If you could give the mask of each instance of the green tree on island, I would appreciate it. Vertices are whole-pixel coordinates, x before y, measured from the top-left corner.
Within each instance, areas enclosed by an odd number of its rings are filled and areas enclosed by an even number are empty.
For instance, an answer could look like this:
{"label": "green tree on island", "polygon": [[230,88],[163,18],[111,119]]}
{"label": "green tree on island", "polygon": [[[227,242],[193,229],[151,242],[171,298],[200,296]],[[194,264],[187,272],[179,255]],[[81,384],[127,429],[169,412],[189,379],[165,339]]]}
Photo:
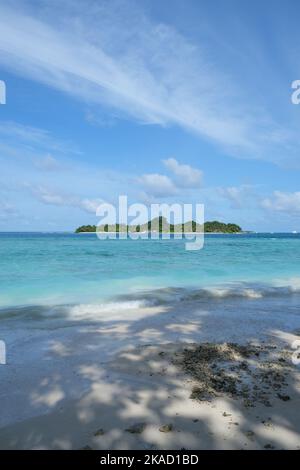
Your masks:
{"label": "green tree on island", "polygon": [[[142,225],[138,225],[135,227],[128,225],[121,226],[117,223],[115,227],[107,224],[98,227],[98,230],[102,232],[116,231],[117,233],[125,231],[138,232],[155,230],[160,233],[164,233],[168,232],[172,233],[177,232],[184,232],[185,226],[184,224],[176,224],[178,225],[169,224],[166,218],[162,216],[160,216]],[[239,225],[232,223],[225,223],[217,221],[208,221],[204,223],[204,233],[241,233],[242,229]],[[96,232],[96,225],[83,225],[76,229],[75,233]],[[201,226],[194,221],[192,221],[185,225],[191,228],[190,232],[198,232],[202,231]]]}

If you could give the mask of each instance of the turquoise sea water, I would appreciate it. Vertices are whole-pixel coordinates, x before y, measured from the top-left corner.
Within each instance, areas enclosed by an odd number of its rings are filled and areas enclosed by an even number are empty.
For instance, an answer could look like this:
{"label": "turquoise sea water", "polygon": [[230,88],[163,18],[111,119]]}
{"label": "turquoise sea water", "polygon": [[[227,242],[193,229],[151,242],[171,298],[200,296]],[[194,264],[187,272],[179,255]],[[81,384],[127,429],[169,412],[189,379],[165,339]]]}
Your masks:
{"label": "turquoise sea water", "polygon": [[205,237],[204,249],[197,251],[185,251],[184,240],[98,240],[95,234],[48,234],[26,233],[0,233],[0,308],[31,305],[54,305],[111,302],[121,298],[126,299],[143,298],[155,301],[155,296],[167,291],[169,295],[204,295],[218,298],[229,295],[239,295],[253,297],[267,295],[294,293],[300,292],[300,234],[290,234],[209,235]]}

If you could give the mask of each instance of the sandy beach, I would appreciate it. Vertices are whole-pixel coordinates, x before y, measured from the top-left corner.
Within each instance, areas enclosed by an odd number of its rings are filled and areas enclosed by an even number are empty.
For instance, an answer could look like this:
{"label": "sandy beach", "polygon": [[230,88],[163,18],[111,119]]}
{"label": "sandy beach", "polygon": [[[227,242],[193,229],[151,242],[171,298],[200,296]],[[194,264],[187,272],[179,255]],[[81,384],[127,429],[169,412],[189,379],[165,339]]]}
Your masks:
{"label": "sandy beach", "polygon": [[121,313],[115,305],[115,310],[93,322],[81,319],[83,314],[95,314],[95,306],[87,305],[62,324],[37,318],[27,331],[18,330],[18,321],[10,314],[2,324],[2,336],[15,327],[8,343],[8,364],[2,368],[0,448],[5,449],[263,449],[300,449],[300,369],[291,360],[293,342],[298,339],[300,320],[297,305],[287,298],[272,307],[272,297],[268,299],[235,299],[203,305],[200,300],[186,301],[145,308],[129,308]]}

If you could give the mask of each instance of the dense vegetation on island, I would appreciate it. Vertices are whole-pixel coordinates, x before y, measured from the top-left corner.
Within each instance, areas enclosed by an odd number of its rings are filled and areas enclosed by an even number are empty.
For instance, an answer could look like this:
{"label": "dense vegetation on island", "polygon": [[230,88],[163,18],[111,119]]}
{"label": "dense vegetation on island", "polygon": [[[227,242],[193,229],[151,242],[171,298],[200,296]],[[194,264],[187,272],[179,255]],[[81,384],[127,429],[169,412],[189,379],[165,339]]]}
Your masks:
{"label": "dense vegetation on island", "polygon": [[221,222],[215,221],[209,221],[204,223],[204,231],[208,233],[237,233],[242,232],[242,229],[239,225],[231,223],[226,224]]}
{"label": "dense vegetation on island", "polygon": [[[160,233],[164,233],[168,232],[172,233],[193,232],[203,232],[203,226],[193,221],[188,222],[185,224],[169,224],[165,217],[160,216],[144,224],[135,226],[131,225],[124,225],[116,224],[116,226],[106,224],[98,226],[98,231],[103,232],[138,232],[136,233],[142,232],[155,231]],[[238,233],[242,232],[241,227],[236,224],[230,223],[226,224],[218,221],[208,221],[204,223],[204,233]],[[97,226],[95,225],[84,225],[77,228],[75,232],[77,233],[96,232]]]}

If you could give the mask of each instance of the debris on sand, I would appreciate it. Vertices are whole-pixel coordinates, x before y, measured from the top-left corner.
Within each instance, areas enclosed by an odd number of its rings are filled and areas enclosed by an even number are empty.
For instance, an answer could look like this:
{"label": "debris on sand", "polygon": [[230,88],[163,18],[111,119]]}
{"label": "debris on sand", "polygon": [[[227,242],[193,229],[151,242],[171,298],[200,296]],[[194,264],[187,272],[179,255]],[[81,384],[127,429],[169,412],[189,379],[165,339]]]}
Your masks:
{"label": "debris on sand", "polygon": [[279,393],[277,395],[280,400],[284,401],[288,401],[290,400],[290,396],[286,395],[283,395]]}
{"label": "debris on sand", "polygon": [[271,450],[275,449],[275,447],[274,446],[270,444],[266,444],[264,447],[264,449]]}
{"label": "debris on sand", "polygon": [[231,398],[242,400],[245,407],[253,407],[257,402],[272,407],[270,400],[275,395],[283,401],[287,401],[291,398],[281,393],[282,389],[287,386],[286,379],[290,369],[288,360],[290,353],[286,350],[281,350],[272,345],[261,344],[257,345],[252,344],[240,345],[236,343],[204,343],[190,345],[176,354],[173,363],[186,373],[192,377],[194,384],[190,398],[200,401],[210,401],[214,398],[226,395]]}
{"label": "debris on sand", "polygon": [[268,419],[264,420],[261,421],[263,425],[267,428],[273,429],[274,427],[273,422],[272,424],[272,419],[269,417]]}
{"label": "debris on sand", "polygon": [[245,435],[249,440],[253,441],[255,436],[255,433],[252,431],[247,431],[246,430]]}
{"label": "debris on sand", "polygon": [[162,425],[159,429],[160,432],[165,433],[171,432],[173,429],[173,425],[171,424],[164,424],[166,425]]}
{"label": "debris on sand", "polygon": [[141,422],[143,423],[136,423],[129,427],[130,428],[125,429],[126,432],[128,432],[132,434],[140,434],[145,430],[147,423]]}

